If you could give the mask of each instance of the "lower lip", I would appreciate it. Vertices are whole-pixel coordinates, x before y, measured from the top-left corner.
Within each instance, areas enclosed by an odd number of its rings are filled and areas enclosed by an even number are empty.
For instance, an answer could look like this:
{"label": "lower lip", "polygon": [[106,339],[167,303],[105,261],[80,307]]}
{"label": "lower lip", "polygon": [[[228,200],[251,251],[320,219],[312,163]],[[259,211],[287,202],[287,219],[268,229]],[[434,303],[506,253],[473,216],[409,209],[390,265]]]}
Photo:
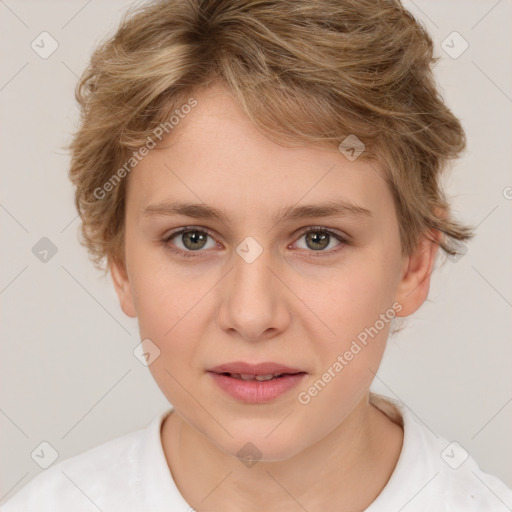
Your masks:
{"label": "lower lip", "polygon": [[213,372],[209,372],[212,377],[219,387],[233,397],[247,403],[261,403],[271,401],[295,387],[303,378],[307,374],[303,373],[286,375],[282,377],[264,381],[260,381],[254,380],[250,381],[246,381],[219,374]]}

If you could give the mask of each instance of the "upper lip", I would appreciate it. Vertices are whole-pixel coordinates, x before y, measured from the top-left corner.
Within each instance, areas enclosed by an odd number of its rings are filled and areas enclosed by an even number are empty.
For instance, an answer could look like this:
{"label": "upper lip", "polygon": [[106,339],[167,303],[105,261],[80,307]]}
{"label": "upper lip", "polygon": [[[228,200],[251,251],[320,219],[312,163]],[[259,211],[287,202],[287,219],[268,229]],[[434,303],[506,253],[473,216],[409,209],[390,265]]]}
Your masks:
{"label": "upper lip", "polygon": [[208,371],[216,373],[233,373],[256,376],[257,375],[280,374],[285,374],[305,373],[304,371],[299,369],[290,367],[279,363],[271,362],[264,362],[253,364],[241,361],[234,362],[231,362],[219,365],[209,369]]}

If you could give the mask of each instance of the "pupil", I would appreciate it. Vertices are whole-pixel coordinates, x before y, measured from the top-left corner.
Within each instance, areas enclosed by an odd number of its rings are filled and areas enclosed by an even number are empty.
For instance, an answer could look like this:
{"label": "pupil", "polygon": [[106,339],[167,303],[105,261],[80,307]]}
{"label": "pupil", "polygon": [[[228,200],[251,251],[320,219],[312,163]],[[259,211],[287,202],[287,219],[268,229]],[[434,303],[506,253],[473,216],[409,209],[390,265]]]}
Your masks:
{"label": "pupil", "polygon": [[[319,250],[324,248],[328,246],[329,238],[330,234],[328,233],[316,232],[312,232],[307,234],[306,238],[307,246],[314,250]],[[310,241],[314,244],[320,244],[320,247],[310,247]]]}
{"label": "pupil", "polygon": [[[184,234],[184,238],[183,239],[186,247],[193,250],[203,247],[206,239],[205,235],[197,231],[191,231]],[[192,245],[185,243],[188,241],[190,241]]]}

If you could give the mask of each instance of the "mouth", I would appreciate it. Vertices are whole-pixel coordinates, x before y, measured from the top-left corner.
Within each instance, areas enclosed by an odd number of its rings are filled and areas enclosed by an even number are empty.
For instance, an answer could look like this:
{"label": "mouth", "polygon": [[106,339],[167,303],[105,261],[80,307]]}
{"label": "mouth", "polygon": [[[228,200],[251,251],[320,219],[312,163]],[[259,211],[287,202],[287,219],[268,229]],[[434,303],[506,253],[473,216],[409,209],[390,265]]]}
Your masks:
{"label": "mouth", "polygon": [[208,372],[212,377],[215,384],[223,391],[236,400],[253,404],[271,401],[282,395],[286,394],[299,384],[308,373],[297,368],[291,368],[278,363],[268,362],[256,364],[251,364],[243,362],[233,362],[211,368]]}
{"label": "mouth", "polygon": [[272,374],[273,373],[265,374],[245,374],[225,372],[220,373],[216,372],[212,372],[214,373],[235,379],[245,381],[266,381],[278,379],[291,375],[305,374],[305,372],[282,373]]}
{"label": "mouth", "polygon": [[283,375],[288,374],[307,373],[299,368],[291,367],[280,363],[272,362],[249,363],[242,361],[235,361],[233,362],[226,363],[210,368],[208,371],[220,374],[227,374],[236,378],[242,378],[243,380],[247,380],[247,378],[262,377],[264,378],[260,380],[266,380]]}

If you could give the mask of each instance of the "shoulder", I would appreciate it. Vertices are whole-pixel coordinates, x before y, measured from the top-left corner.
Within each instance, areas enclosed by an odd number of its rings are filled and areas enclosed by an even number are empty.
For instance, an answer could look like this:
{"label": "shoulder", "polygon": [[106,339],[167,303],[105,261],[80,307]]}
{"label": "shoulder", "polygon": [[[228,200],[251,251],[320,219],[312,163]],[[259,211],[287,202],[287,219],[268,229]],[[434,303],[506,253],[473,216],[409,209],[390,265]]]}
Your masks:
{"label": "shoulder", "polygon": [[512,490],[505,485],[499,478],[483,471],[478,464],[459,443],[446,441],[443,437],[432,441],[434,449],[430,450],[430,457],[440,459],[436,466],[432,465],[434,473],[430,482],[431,487],[426,494],[432,504],[438,506],[442,503],[445,508],[440,510],[463,510],[469,512],[486,512],[491,510],[495,512],[510,511],[512,506]]}
{"label": "shoulder", "polygon": [[396,467],[388,483],[368,512],[376,511],[389,504],[418,512],[435,510],[438,512],[458,510],[466,512],[504,512],[512,510],[512,491],[500,479],[481,470],[477,463],[460,443],[455,441],[451,442],[436,434],[403,403],[375,395],[371,399],[372,403],[394,421],[402,424],[404,431],[404,440],[402,450]]}
{"label": "shoulder", "polygon": [[104,510],[131,510],[141,503],[143,493],[140,470],[144,447],[151,427],[155,426],[156,417],[149,427],[132,432],[104,443],[54,465],[35,477],[16,494],[0,507],[1,512],[41,512],[48,511],[57,512],[73,510],[82,512]]}

